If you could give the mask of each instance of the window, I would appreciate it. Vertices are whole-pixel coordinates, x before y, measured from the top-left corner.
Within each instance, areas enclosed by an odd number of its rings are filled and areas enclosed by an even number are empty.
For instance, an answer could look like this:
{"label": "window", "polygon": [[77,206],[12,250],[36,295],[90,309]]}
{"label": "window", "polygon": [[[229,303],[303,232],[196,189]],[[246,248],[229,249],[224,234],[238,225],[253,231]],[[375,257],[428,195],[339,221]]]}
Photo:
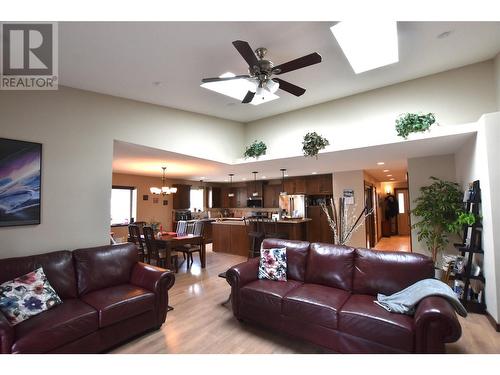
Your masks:
{"label": "window", "polygon": [[405,212],[405,198],[404,193],[399,192],[398,195],[398,200],[399,212],[400,214],[404,214]]}
{"label": "window", "polygon": [[111,194],[111,225],[127,225],[136,217],[137,207],[137,190],[132,187],[119,187],[113,186]]}
{"label": "window", "polygon": [[190,193],[190,210],[194,212],[195,210],[199,210],[203,211],[204,205],[204,190],[203,188],[199,189],[194,188],[196,189],[191,188]]}

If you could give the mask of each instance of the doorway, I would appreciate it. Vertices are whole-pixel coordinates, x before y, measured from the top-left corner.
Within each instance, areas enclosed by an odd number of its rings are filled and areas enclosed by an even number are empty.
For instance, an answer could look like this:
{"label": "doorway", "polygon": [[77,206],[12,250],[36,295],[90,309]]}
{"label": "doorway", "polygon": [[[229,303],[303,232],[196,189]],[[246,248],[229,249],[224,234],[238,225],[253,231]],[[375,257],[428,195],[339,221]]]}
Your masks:
{"label": "doorway", "polygon": [[368,212],[373,209],[373,214],[367,216],[365,220],[366,240],[366,248],[370,249],[370,248],[374,247],[377,242],[376,218],[377,212],[375,203],[376,201],[376,188],[372,185],[366,182],[364,191],[365,195],[365,205]]}
{"label": "doorway", "polygon": [[396,221],[397,225],[397,234],[400,236],[409,236],[411,232],[410,222],[410,218],[409,197],[408,188],[395,188],[395,194],[398,204],[398,212]]}

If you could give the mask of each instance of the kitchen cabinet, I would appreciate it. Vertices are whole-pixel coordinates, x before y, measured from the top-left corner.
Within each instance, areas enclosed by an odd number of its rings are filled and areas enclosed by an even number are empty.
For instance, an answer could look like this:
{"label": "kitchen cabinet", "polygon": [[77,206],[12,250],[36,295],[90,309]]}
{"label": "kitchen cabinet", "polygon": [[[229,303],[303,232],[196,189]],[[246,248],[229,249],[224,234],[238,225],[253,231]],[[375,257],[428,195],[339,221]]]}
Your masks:
{"label": "kitchen cabinet", "polygon": [[333,194],[333,183],[331,174],[321,175],[309,176],[306,180],[306,193],[309,195],[316,195]]}
{"label": "kitchen cabinet", "polygon": [[257,182],[252,181],[248,181],[246,185],[247,193],[247,198],[252,197],[254,192],[258,192],[257,193],[256,197],[263,197],[263,182],[261,181],[255,181]]}
{"label": "kitchen cabinet", "polygon": [[298,178],[294,178],[295,185],[294,188],[294,194],[306,194],[306,179],[303,177],[296,177]]}
{"label": "kitchen cabinet", "polygon": [[247,191],[247,187],[245,186],[243,187],[239,187],[234,190],[236,190],[235,195],[236,206],[235,207],[239,208],[243,208],[247,206],[247,195],[248,197]]}
{"label": "kitchen cabinet", "polygon": [[190,194],[191,186],[189,185],[179,184],[175,184],[172,186],[177,188],[177,192],[173,194],[173,209],[189,209],[190,207]]}
{"label": "kitchen cabinet", "polygon": [[[236,190],[235,188],[223,187],[221,190],[221,195],[222,208],[232,208],[236,207]],[[233,195],[232,197],[228,197],[231,192]]]}
{"label": "kitchen cabinet", "polygon": [[309,206],[307,210],[307,216],[313,221],[308,222],[307,235],[307,241],[312,242],[333,243],[333,233],[328,223],[327,216],[323,211],[320,206]]}
{"label": "kitchen cabinet", "polygon": [[281,190],[281,185],[279,184],[274,185],[266,184],[265,186],[264,184],[263,202],[264,208],[278,208],[279,206],[279,197]]}

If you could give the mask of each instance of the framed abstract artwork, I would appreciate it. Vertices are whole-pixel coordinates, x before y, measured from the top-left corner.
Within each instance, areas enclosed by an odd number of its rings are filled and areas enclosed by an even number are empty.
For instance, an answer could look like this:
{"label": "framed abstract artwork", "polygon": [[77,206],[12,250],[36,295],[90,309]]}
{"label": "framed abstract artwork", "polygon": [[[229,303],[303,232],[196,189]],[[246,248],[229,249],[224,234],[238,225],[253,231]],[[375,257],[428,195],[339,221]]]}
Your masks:
{"label": "framed abstract artwork", "polygon": [[42,144],[37,143],[27,142],[23,141],[0,138],[0,227],[24,225],[33,225],[40,224],[41,187]]}

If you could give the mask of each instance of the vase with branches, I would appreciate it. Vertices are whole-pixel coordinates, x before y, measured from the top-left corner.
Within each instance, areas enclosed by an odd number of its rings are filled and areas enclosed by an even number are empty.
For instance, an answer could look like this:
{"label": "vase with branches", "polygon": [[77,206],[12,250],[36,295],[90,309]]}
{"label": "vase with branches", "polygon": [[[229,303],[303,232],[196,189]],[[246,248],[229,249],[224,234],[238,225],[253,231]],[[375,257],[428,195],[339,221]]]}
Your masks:
{"label": "vase with branches", "polygon": [[335,202],[335,198],[331,198],[329,207],[326,203],[321,203],[320,205],[327,217],[328,223],[333,233],[334,244],[339,245],[344,245],[348,244],[353,235],[363,224],[367,217],[373,214],[373,208],[369,209],[365,206],[359,215],[356,215],[357,205],[345,204],[344,198],[339,198],[339,205],[338,210]]}

